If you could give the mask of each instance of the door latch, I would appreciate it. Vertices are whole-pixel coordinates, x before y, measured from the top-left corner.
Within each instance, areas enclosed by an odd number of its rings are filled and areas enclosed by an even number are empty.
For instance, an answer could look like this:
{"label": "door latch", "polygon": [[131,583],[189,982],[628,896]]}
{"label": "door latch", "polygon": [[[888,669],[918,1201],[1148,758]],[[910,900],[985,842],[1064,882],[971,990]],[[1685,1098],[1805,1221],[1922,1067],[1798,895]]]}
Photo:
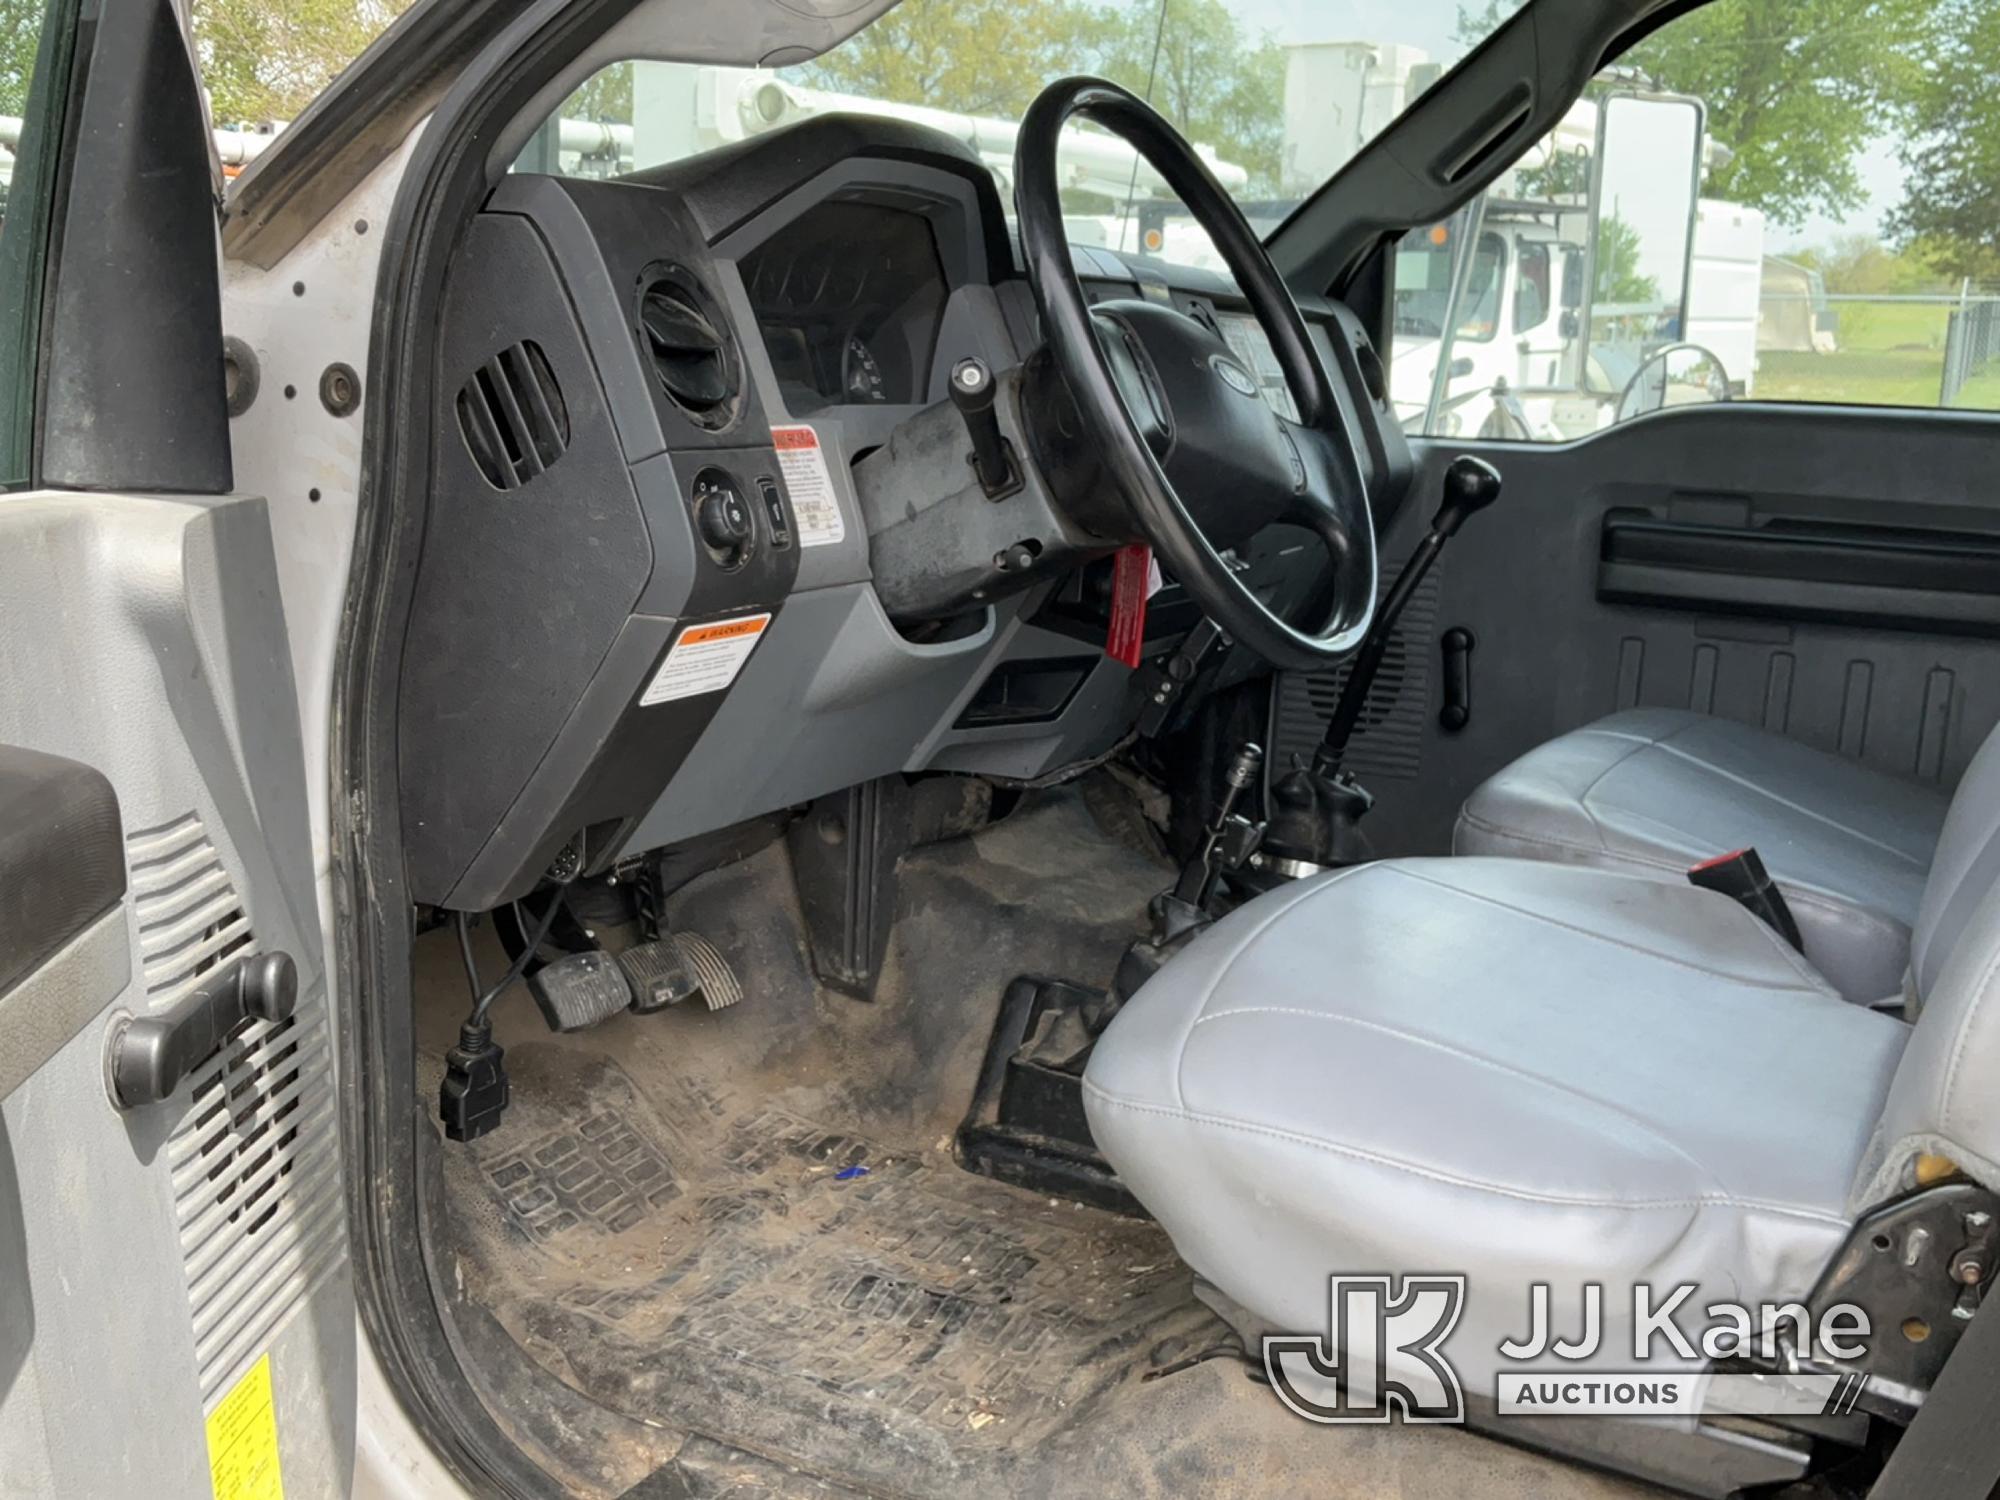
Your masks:
{"label": "door latch", "polygon": [[215,1053],[227,1036],[243,1021],[252,1017],[276,1023],[291,1015],[297,1003],[298,978],[295,962],[286,952],[256,954],[215,972],[169,1012],[141,1017],[123,1016],[113,1024],[108,1043],[107,1076],[114,1103],[126,1110],[169,1098],[189,1073]]}

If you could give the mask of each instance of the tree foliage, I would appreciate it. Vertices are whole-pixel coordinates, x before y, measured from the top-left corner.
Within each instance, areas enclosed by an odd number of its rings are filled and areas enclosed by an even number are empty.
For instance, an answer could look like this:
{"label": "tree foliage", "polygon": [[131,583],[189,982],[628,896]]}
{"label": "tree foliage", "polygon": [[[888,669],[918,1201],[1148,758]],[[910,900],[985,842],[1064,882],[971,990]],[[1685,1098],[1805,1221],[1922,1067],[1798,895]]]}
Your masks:
{"label": "tree foliage", "polygon": [[[1836,217],[1861,207],[1867,198],[1858,161],[1871,142],[1894,134],[1911,113],[1941,0],[1715,0],[1677,17],[1617,60],[1619,69],[1666,90],[1695,96],[1706,106],[1708,134],[1728,150],[1729,160],[1711,168],[1704,189],[1711,196],[1756,207],[1776,224],[1796,226],[1816,212]],[[1486,5],[1461,7],[1458,28],[1462,40],[1482,37],[1516,7],[1511,0],[1490,0]],[[1596,94],[1619,85],[1615,76],[1592,87]]]}
{"label": "tree foliage", "polygon": [[412,0],[193,0],[193,25],[203,78],[217,124],[292,119],[409,6]]}
{"label": "tree foliage", "polygon": [[1595,257],[1593,304],[1601,306],[1612,305],[1651,304],[1659,299],[1661,291],[1657,278],[1644,271],[1640,263],[1643,247],[1642,236],[1633,225],[1615,216],[1608,216],[1600,222]]}
{"label": "tree foliage", "polygon": [[1837,217],[1862,207],[1867,197],[1857,160],[1871,142],[1895,132],[1908,115],[1934,29],[1938,0],[1719,0],[1678,17],[1621,59],[1668,88],[1700,98],[1707,108],[1709,132],[1732,152],[1729,160],[1710,171],[1706,190],[1713,196],[1758,207],[1778,224],[1796,226],[1815,212]]}
{"label": "tree foliage", "polygon": [[0,114],[18,117],[24,115],[42,28],[43,0],[0,0]]}
{"label": "tree foliage", "polygon": [[1899,154],[1907,172],[1904,200],[1888,220],[1891,233],[1938,269],[1956,277],[1991,278],[2000,276],[2000,10],[1986,0],[1941,0],[1935,47],[1917,88],[1909,136]]}
{"label": "tree foliage", "polygon": [[1143,0],[1124,6],[1097,5],[1085,0],[905,0],[861,32],[798,72],[812,87],[975,115],[1018,118],[1047,83],[1064,75],[1092,71],[1123,84],[1151,102],[1185,134],[1252,172],[1252,193],[1275,192],[1282,126],[1283,52],[1267,38],[1247,32],[1220,0]]}

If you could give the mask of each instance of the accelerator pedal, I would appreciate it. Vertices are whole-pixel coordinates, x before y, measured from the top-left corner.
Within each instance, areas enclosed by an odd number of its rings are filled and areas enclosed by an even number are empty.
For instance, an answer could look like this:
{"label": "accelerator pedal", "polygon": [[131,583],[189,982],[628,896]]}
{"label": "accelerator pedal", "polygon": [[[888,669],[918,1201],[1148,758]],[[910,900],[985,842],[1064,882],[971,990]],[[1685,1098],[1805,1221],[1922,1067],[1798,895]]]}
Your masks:
{"label": "accelerator pedal", "polygon": [[681,932],[673,935],[683,962],[709,1009],[715,1011],[735,1005],[744,998],[744,990],[728,962],[714,946],[697,934]]}
{"label": "accelerator pedal", "polygon": [[618,960],[598,949],[570,954],[546,964],[528,976],[529,989],[548,1026],[555,1032],[573,1032],[601,1022],[633,1005],[633,988]]}

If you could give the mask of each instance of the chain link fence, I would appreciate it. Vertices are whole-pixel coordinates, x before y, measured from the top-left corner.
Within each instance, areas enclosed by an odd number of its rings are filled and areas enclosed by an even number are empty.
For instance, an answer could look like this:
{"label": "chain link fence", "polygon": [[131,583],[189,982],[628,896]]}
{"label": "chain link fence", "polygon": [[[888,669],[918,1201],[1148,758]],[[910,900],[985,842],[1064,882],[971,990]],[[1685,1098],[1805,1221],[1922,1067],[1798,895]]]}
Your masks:
{"label": "chain link fence", "polygon": [[1968,385],[1990,374],[2000,373],[2000,299],[2000,295],[1972,296],[1968,291],[1960,306],[1950,311],[1945,341],[1940,406],[1955,406]]}
{"label": "chain link fence", "polygon": [[2000,410],[2000,284],[1963,283],[1958,289],[1910,293],[1850,293],[1796,290],[1768,279],[1759,299],[1757,360],[1751,395],[1772,400]]}

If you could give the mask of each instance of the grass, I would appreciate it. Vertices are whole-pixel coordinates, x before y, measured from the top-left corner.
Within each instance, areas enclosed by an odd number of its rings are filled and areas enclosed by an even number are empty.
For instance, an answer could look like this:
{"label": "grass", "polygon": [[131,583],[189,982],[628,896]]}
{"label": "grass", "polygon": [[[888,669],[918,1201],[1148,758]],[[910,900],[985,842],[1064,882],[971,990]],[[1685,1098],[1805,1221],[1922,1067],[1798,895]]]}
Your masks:
{"label": "grass", "polygon": [[[1841,303],[1835,351],[1829,354],[1766,351],[1760,354],[1753,389],[1756,399],[1936,408],[1939,399],[1948,308],[1939,304]],[[2000,365],[1990,365],[1965,385],[1954,404],[1959,409],[2000,410]]]}

